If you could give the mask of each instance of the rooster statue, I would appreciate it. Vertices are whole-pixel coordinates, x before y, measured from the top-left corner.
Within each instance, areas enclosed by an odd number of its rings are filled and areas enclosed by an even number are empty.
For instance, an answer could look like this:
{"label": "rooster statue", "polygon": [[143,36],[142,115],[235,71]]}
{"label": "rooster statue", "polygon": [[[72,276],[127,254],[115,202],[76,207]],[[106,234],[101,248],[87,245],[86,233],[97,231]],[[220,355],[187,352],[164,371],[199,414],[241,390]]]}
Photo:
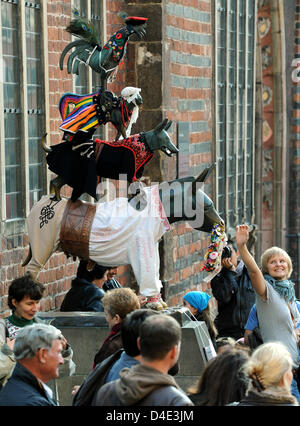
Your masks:
{"label": "rooster statue", "polygon": [[61,55],[60,60],[60,69],[63,70],[64,59],[68,52],[74,48],[74,51],[69,56],[67,63],[67,72],[79,75],[79,65],[82,63],[90,67],[101,76],[101,88],[105,90],[105,83],[110,76],[117,68],[125,53],[127,42],[130,36],[135,34],[141,39],[146,33],[146,22],[149,18],[139,17],[129,17],[125,18],[125,26],[112,35],[106,44],[102,47],[99,35],[91,21],[81,17],[76,9],[74,16],[66,30],[74,36],[80,39],[73,41],[66,46]]}

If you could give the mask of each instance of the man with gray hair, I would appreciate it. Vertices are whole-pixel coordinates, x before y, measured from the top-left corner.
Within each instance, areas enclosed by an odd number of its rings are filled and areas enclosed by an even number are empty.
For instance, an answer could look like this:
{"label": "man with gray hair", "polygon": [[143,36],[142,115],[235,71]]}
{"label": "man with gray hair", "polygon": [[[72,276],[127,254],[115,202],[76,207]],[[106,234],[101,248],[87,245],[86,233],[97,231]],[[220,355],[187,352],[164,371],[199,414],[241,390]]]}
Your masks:
{"label": "man with gray hair", "polygon": [[139,337],[137,340],[137,345],[140,350],[141,358],[141,363],[130,368],[125,368],[121,370],[119,374],[120,378],[104,385],[97,392],[94,405],[99,406],[194,406],[192,402],[179,387],[172,376],[167,373],[174,366],[178,359],[180,351],[181,333],[181,327],[175,319],[166,314],[159,314],[150,316],[143,321],[139,329]]}
{"label": "man with gray hair", "polygon": [[62,350],[62,336],[60,330],[50,325],[42,324],[36,324],[22,328],[17,336],[14,347],[14,353],[16,364],[12,373],[6,384],[0,392],[0,406],[57,406],[56,402],[52,398],[52,392],[46,384],[49,380],[58,378],[58,366],[64,362],[61,352]]}

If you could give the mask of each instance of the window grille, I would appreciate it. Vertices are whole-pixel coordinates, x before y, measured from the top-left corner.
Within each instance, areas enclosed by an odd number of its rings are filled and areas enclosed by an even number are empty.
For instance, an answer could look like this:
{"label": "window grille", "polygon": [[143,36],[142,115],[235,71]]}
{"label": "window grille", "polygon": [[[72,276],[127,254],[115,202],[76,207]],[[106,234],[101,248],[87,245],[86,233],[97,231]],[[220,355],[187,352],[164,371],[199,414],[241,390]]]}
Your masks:
{"label": "window grille", "polygon": [[41,49],[40,36],[41,32],[40,5],[38,0],[34,2],[26,2],[25,7],[26,47],[27,88],[27,115],[28,129],[28,156],[29,178],[29,205],[31,210],[34,203],[38,201],[43,194],[44,180],[44,154],[39,145],[45,129],[43,108],[44,104],[44,89],[42,84],[43,78],[42,52]]}
{"label": "window grille", "polygon": [[44,159],[39,142],[44,128],[44,98],[43,75],[41,40],[41,13],[40,0],[32,2],[22,2],[15,0],[2,0],[0,4],[1,8],[1,47],[0,57],[1,61],[0,106],[1,123],[4,123],[1,129],[1,145],[5,147],[1,151],[0,168],[6,172],[2,174],[1,187],[3,194],[1,198],[1,219],[8,221],[18,221],[25,217],[28,210],[41,196],[45,186],[43,165]]}
{"label": "window grille", "polygon": [[254,213],[254,141],[255,99],[254,93],[255,87],[255,42],[256,4],[255,0],[217,0],[215,12],[215,74],[216,78],[215,85],[216,103],[216,149],[217,171],[216,189],[218,210],[226,222],[227,228],[234,227],[241,222],[252,223]]}
{"label": "window grille", "polygon": [[[0,124],[0,170],[0,218],[6,234],[15,234],[24,232],[24,220],[32,206],[46,191],[47,171],[44,152],[41,147],[40,142],[49,121],[49,105],[45,95],[48,71],[47,58],[47,48],[44,33],[47,29],[47,0],[35,0],[30,2],[17,0],[0,0]],[[99,22],[99,32],[103,26],[103,2],[98,0],[74,0],[72,6],[79,8],[84,15]],[[81,70],[86,74],[75,84],[75,93],[90,93],[98,84],[97,80],[98,76],[94,76],[88,68],[82,66]]]}
{"label": "window grille", "polygon": [[[88,75],[88,68],[84,64],[80,64],[79,67],[79,74],[74,76],[74,85],[75,93],[78,94],[88,94],[89,92]],[[89,1],[85,0],[73,0],[74,8],[76,8],[79,12],[80,16],[84,18],[88,18],[89,16],[88,9],[89,11]]]}
{"label": "window grille", "polygon": [[5,148],[4,155],[5,179],[6,209],[6,215],[7,219],[17,218],[22,216],[22,193],[21,158],[22,160],[21,149],[22,138],[21,131],[21,107],[20,88],[21,82],[20,69],[21,65],[20,60],[19,27],[19,22],[18,3],[1,2],[2,38],[2,55],[3,77],[3,97],[4,131],[4,144]]}

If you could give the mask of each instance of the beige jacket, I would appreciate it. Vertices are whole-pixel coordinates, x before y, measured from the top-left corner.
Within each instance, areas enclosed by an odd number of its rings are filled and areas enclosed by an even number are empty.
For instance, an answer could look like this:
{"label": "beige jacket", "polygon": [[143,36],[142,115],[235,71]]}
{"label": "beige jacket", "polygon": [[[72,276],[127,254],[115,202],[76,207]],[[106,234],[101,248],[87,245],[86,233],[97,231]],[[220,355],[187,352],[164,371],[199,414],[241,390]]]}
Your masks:
{"label": "beige jacket", "polygon": [[0,319],[0,384],[3,385],[5,384],[11,373],[15,364],[15,361],[13,352],[9,347],[6,342],[6,330],[5,321],[2,319]]}

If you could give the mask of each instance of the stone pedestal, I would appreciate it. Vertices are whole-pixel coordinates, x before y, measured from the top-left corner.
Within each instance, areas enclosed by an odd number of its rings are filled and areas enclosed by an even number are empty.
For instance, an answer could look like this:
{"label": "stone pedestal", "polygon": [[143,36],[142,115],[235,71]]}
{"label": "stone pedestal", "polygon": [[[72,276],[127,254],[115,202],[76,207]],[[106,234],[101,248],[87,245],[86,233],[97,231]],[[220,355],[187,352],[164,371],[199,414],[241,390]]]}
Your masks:
{"label": "stone pedestal", "polygon": [[[39,314],[41,319],[50,320],[52,325],[60,329],[73,349],[73,359],[76,365],[76,370],[74,375],[70,377],[61,377],[55,381],[47,383],[53,390],[61,406],[68,406],[72,405],[72,397],[71,392],[74,385],[80,385],[84,379],[92,369],[94,356],[109,333],[108,325],[105,319],[104,313],[84,312],[48,312]],[[162,312],[172,316],[178,321],[182,328],[182,335],[181,350],[179,360],[179,373],[175,377],[178,384],[184,391],[197,384],[202,371],[207,361],[204,348],[208,346],[210,341],[208,331],[204,322],[191,321],[188,308],[179,307],[168,309]]]}

